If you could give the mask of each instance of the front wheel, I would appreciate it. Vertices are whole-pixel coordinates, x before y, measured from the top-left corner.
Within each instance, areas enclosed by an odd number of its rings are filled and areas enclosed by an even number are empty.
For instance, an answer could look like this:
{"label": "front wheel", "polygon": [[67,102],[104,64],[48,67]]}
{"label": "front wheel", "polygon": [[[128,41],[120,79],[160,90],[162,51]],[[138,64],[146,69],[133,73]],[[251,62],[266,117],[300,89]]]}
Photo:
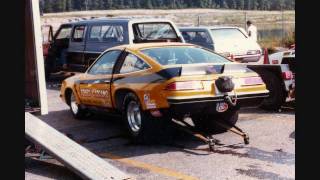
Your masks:
{"label": "front wheel", "polygon": [[75,96],[73,92],[71,92],[69,100],[69,104],[70,110],[73,115],[76,119],[82,119],[84,118],[86,114],[86,110],[81,107],[76,101],[76,100]]}

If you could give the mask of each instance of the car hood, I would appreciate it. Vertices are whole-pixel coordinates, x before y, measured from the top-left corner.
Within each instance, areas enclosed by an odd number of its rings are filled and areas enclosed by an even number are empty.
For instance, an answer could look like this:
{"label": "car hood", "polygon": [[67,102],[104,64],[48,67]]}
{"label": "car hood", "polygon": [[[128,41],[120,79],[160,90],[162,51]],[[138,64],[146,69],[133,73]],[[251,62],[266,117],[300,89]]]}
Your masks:
{"label": "car hood", "polygon": [[226,53],[230,53],[234,55],[242,55],[247,54],[247,51],[252,50],[261,50],[261,48],[258,43],[249,39],[242,39],[232,40],[222,39],[220,40],[215,40],[214,45],[215,50],[216,52],[221,54]]}

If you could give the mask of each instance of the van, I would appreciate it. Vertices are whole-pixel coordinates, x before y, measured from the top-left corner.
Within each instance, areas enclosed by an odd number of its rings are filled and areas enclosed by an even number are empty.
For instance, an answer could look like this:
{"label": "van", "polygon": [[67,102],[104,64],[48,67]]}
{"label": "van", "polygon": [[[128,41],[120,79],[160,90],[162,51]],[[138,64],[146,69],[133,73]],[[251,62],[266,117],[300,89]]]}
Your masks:
{"label": "van", "polygon": [[183,38],[178,29],[171,20],[159,19],[149,19],[115,18],[96,18],[96,19],[67,23],[61,25],[55,34],[48,50],[48,53],[45,60],[46,71],[47,77],[53,72],[63,71],[84,72],[101,53],[105,50],[112,47],[124,44],[128,44],[154,42],[184,42]]}

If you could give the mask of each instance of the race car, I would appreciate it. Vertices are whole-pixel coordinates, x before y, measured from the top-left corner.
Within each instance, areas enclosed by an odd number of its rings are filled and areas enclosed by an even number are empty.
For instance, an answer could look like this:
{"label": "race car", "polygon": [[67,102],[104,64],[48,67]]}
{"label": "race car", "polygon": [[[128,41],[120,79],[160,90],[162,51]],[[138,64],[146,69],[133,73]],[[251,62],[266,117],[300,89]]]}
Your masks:
{"label": "race car", "polygon": [[144,43],[140,44],[124,45],[111,48],[103,52],[87,70],[86,72],[69,77],[62,82],[60,96],[70,107],[71,112],[75,118],[82,118],[94,110],[101,110],[109,113],[121,115],[126,124],[131,137],[138,142],[144,142],[157,131],[161,131],[164,127],[165,122],[172,120],[182,120],[187,117],[191,118],[196,127],[214,128],[211,122],[218,119],[234,125],[238,119],[238,111],[240,106],[258,106],[264,98],[269,95],[266,86],[258,74],[247,68],[245,64],[233,62],[222,56],[200,46],[183,43]]}

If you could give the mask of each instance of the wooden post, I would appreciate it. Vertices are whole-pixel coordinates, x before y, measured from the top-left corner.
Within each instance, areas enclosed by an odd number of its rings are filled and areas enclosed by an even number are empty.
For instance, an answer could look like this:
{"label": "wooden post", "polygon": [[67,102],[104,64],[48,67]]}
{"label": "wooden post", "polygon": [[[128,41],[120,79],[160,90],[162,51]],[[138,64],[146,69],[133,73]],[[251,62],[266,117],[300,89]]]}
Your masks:
{"label": "wooden post", "polygon": [[[40,15],[39,4],[39,0],[29,0],[30,5],[31,9],[29,9],[30,14],[29,18],[31,18],[32,27],[33,41],[34,58],[35,64],[36,82],[38,86],[38,91],[39,101],[41,113],[43,115],[48,113],[47,95],[46,88],[45,76],[44,63],[43,53],[42,46],[41,28]],[[31,60],[33,59],[28,59]],[[31,68],[30,71],[32,70]]]}

